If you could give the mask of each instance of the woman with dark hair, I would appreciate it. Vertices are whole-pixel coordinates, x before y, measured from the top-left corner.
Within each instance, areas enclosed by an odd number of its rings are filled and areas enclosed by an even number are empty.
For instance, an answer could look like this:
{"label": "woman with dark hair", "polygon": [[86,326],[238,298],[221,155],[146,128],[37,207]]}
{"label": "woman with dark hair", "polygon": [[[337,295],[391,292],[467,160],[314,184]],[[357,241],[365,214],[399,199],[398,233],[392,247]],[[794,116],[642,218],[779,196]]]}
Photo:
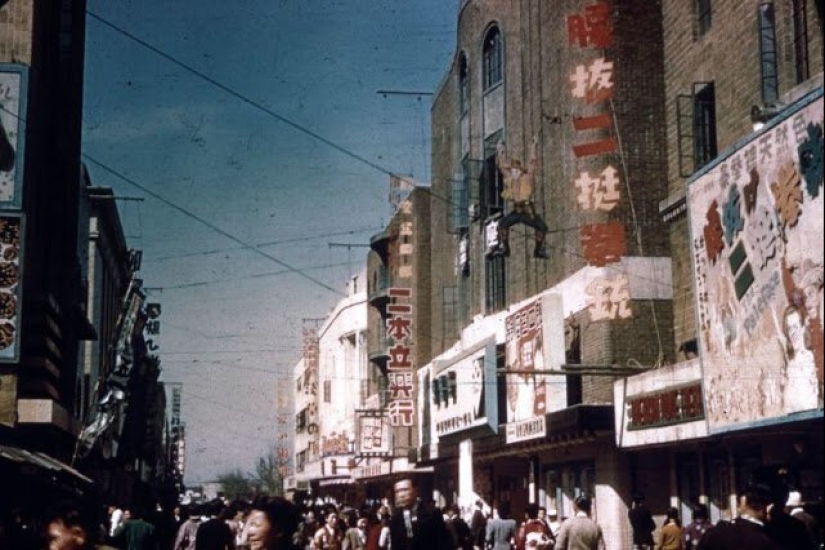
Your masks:
{"label": "woman with dark hair", "polygon": [[661,531],[661,543],[658,548],[661,550],[683,550],[682,541],[682,531],[681,522],[679,518],[679,511],[674,507],[669,507],[666,513],[666,519]]}
{"label": "woman with dark hair", "polygon": [[295,550],[296,548],[293,542],[293,537],[297,530],[300,519],[299,511],[294,504],[280,497],[260,499],[253,502],[248,520],[247,540],[250,550]]}
{"label": "woman with dark hair", "polygon": [[713,525],[709,520],[709,511],[707,505],[699,503],[693,509],[693,521],[686,526],[683,530],[683,546],[686,550],[690,550],[697,547],[703,535]]}
{"label": "woman with dark hair", "polygon": [[488,547],[494,550],[510,550],[515,544],[516,529],[517,525],[515,520],[510,518],[510,503],[505,501],[500,503],[497,508],[498,512],[498,517],[494,518],[487,523],[486,534],[486,540]]}

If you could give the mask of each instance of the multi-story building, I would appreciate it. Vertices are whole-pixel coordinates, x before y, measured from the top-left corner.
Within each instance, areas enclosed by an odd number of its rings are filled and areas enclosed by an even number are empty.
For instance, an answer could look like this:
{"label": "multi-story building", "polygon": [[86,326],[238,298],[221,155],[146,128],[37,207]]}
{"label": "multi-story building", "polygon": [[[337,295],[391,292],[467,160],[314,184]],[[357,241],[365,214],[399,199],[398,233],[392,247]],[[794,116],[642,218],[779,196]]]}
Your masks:
{"label": "multi-story building", "polygon": [[543,2],[464,0],[459,5],[457,51],[432,104],[432,185],[416,189],[386,231],[373,237],[367,264],[369,289],[367,405],[357,415],[356,478],[370,497],[387,497],[391,480],[413,472],[440,503],[509,503],[517,519],[528,501],[572,515],[572,499],[583,493],[594,499],[594,515],[605,531],[608,548],[630,547],[627,513],[632,492],[643,492],[658,517],[671,505],[679,505],[687,522],[692,503],[707,502],[715,520],[733,515],[737,485],[762,468],[783,469],[815,498],[822,495],[822,2],[748,2],[746,7],[708,2],[577,1]]}
{"label": "multi-story building", "polygon": [[[39,471],[36,460],[26,459],[27,453],[40,452],[64,464],[71,461],[79,424],[74,407],[78,366],[79,342],[96,337],[86,316],[81,271],[81,259],[78,247],[80,194],[84,183],[81,178],[80,152],[85,20],[85,2],[36,2],[29,0],[10,0],[0,5],[0,192],[0,240],[3,254],[0,263],[0,300],[2,304],[0,330],[0,443],[21,451],[22,461]],[[3,493],[19,499],[25,493],[14,489],[27,477],[12,473]],[[71,469],[59,465],[55,470],[70,481],[86,482]],[[11,471],[16,472],[19,461],[11,461]],[[39,482],[50,478],[44,474]]]}
{"label": "multi-story building", "polygon": [[457,53],[433,103],[432,250],[432,326],[443,333],[432,335],[433,358],[429,364],[431,435],[429,452],[439,493],[466,506],[479,496],[491,504],[509,502],[517,518],[530,500],[572,516],[572,499],[583,493],[594,497],[594,516],[604,526],[610,547],[620,548],[627,536],[626,497],[630,490],[624,459],[613,444],[612,381],[631,368],[649,368],[672,359],[669,241],[657,205],[666,195],[664,93],[661,12],[648,2],[560,2],[553,3],[462,1],[459,12]]}
{"label": "multi-story building", "polygon": [[356,410],[362,406],[367,369],[366,331],[367,325],[367,292],[364,273],[359,273],[348,282],[346,296],[338,302],[319,328],[306,328],[304,335],[304,358],[295,366],[296,401],[295,440],[295,483],[291,488],[332,497],[342,501],[354,498],[351,473],[354,467],[355,455],[355,424]]}
{"label": "multi-story building", "polygon": [[700,501],[708,504],[714,521],[735,516],[735,493],[754,473],[784,471],[790,484],[801,490],[806,501],[821,503],[823,492],[822,328],[823,208],[821,162],[823,146],[823,3],[806,0],[778,2],[752,0],[744,3],[663,1],[668,197],[660,203],[660,213],[668,225],[673,261],[674,346],[681,350],[678,363],[615,384],[617,445],[629,455],[630,471],[640,489],[657,496],[660,507],[670,502],[680,507],[684,521],[691,519],[691,506]]}
{"label": "multi-story building", "polygon": [[393,480],[400,475],[414,475],[423,491],[429,491],[432,485],[431,469],[416,467],[420,412],[416,399],[417,387],[416,370],[427,361],[430,353],[430,254],[431,194],[429,188],[392,176],[390,184],[395,212],[384,230],[372,237],[367,261],[368,313],[368,330],[369,370],[364,392],[366,399],[357,414],[358,425],[356,451],[358,467],[353,476],[367,489],[367,498],[377,501],[391,497]]}
{"label": "multi-story building", "polygon": [[[4,445],[3,492],[16,506],[42,508],[42,503],[29,503],[26,498],[88,491],[94,482],[99,495],[129,497],[141,477],[151,488],[159,455],[162,402],[157,386],[158,362],[150,358],[142,331],[146,320],[139,280],[134,277],[140,253],[127,250],[111,190],[94,187],[80,160],[86,3],[82,1],[36,2],[29,0],[10,0],[0,3],[0,267],[0,445]],[[111,470],[136,472],[119,482]],[[38,487],[33,491],[16,491],[17,486]],[[123,415],[125,399],[130,399],[129,413]],[[117,490],[117,485],[129,485],[128,491]]]}

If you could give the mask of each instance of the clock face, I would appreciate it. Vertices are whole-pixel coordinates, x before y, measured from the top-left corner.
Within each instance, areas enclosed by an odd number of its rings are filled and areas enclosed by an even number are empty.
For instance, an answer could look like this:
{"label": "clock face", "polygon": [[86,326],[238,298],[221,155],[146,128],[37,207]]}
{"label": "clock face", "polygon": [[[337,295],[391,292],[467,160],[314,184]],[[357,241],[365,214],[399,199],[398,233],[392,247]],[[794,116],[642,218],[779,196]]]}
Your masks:
{"label": "clock face", "polygon": [[4,203],[13,203],[16,198],[16,182],[18,178],[18,170],[22,170],[19,154],[20,132],[22,128],[20,106],[22,77],[20,72],[14,71],[4,71],[0,67],[0,206]]}

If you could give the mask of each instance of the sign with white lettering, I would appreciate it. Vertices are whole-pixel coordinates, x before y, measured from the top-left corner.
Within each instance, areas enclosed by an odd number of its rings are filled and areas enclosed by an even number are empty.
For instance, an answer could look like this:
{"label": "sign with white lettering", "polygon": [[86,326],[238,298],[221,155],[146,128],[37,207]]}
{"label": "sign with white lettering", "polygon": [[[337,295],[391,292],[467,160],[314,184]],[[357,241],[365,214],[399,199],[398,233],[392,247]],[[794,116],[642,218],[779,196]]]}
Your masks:
{"label": "sign with white lettering", "polygon": [[440,436],[459,432],[479,426],[490,425],[495,431],[498,421],[495,386],[496,378],[495,345],[493,341],[485,341],[478,346],[460,355],[450,362],[444,361],[436,361],[430,374],[429,387],[422,389],[427,395],[433,442]]}
{"label": "sign with white lettering", "polygon": [[543,415],[516,422],[511,422],[506,425],[506,442],[507,444],[542,438],[546,437],[547,430],[546,421],[546,417]]}

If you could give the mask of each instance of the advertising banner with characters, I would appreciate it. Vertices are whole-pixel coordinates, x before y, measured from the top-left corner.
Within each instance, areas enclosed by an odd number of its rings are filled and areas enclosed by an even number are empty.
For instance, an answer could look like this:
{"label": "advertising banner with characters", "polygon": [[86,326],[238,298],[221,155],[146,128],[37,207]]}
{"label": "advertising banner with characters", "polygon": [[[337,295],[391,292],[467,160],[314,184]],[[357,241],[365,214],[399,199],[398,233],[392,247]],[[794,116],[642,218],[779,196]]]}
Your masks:
{"label": "advertising banner with characters", "polygon": [[698,327],[709,430],[718,432],[767,421],[774,421],[822,408],[823,368],[823,101],[821,88],[800,101],[688,184],[688,204]]}

